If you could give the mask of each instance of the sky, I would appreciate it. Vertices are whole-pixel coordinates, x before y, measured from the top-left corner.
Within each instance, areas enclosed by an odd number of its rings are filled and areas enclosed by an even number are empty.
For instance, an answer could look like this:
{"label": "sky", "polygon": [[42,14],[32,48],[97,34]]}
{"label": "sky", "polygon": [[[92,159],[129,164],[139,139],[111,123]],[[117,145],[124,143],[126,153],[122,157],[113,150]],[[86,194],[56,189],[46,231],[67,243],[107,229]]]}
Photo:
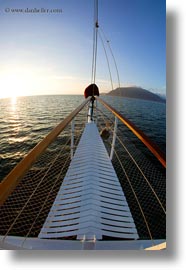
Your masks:
{"label": "sky", "polygon": [[[27,95],[58,94],[83,94],[84,90],[91,82],[93,32],[94,0],[0,0],[0,98]],[[99,0],[99,32],[105,42],[105,47],[109,60],[114,88],[118,87],[117,75],[114,63],[106,41],[108,39],[117,63],[121,86],[139,86],[157,93],[166,94],[166,5],[165,0]],[[98,46],[96,80],[101,92],[107,92],[112,90],[107,62],[101,40],[98,35]]]}

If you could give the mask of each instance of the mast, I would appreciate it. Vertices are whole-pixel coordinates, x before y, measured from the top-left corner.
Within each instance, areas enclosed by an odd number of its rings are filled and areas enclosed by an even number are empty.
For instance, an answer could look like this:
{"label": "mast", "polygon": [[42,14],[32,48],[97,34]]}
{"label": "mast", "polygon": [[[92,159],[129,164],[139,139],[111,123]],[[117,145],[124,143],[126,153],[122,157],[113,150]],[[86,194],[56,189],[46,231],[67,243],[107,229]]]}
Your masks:
{"label": "mast", "polygon": [[92,65],[92,69],[91,84],[86,88],[84,94],[86,99],[89,96],[91,96],[88,113],[88,122],[93,122],[93,115],[94,107],[95,95],[99,96],[99,90],[96,84],[95,83],[96,79],[96,75],[97,57],[97,49],[98,31],[98,26],[99,28],[98,19],[98,0],[95,0],[94,3],[94,14],[93,33],[93,46]]}
{"label": "mast", "polygon": [[97,45],[98,29],[99,26],[98,21],[98,0],[95,0],[94,3],[94,16],[93,37],[93,48],[92,65],[92,72],[91,83],[94,83],[95,85],[96,76],[96,72],[97,56]]}

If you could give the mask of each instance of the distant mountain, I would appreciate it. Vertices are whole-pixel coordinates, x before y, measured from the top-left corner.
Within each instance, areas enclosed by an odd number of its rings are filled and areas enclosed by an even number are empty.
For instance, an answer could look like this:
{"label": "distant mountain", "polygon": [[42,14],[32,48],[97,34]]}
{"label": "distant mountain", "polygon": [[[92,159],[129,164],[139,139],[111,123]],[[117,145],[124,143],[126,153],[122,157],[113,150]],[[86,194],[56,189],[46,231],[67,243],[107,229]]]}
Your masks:
{"label": "distant mountain", "polygon": [[158,102],[162,102],[164,103],[166,102],[165,98],[162,97],[149,91],[139,87],[135,87],[135,86],[133,87],[125,87],[117,88],[114,90],[113,90],[106,94],[110,96],[120,96],[130,98],[134,98],[138,99],[149,100]]}

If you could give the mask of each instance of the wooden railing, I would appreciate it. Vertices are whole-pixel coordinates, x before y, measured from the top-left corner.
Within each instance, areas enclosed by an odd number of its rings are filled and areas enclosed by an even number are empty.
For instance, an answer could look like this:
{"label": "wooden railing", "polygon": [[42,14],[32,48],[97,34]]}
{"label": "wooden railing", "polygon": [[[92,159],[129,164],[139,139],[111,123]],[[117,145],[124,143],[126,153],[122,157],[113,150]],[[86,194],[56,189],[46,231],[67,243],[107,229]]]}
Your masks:
{"label": "wooden railing", "polygon": [[110,111],[124,124],[133,132],[133,134],[139,138],[141,142],[145,143],[144,144],[160,162],[163,166],[164,167],[166,168],[166,159],[164,153],[160,150],[158,146],[153,143],[146,135],[129,120],[122,115],[115,109],[106,102],[101,99],[102,98],[96,97],[97,100],[102,104]]}
{"label": "wooden railing", "polygon": [[12,192],[18,184],[27,171],[29,170],[32,165],[46,149],[56,138],[67,126],[74,118],[84,107],[89,101],[91,97],[89,97],[70,114],[60,123],[39,143],[32,149],[24,159],[20,161],[17,165],[3,180],[0,184],[0,205],[2,205],[7,198]]}
{"label": "wooden railing", "polygon": [[[24,159],[20,161],[17,165],[3,180],[0,184],[0,205],[2,205],[7,198],[12,192],[19,183],[22,178],[32,165],[46,149],[57,137],[67,126],[84,107],[90,100],[91,97],[89,97],[58,125],[39,143],[32,149]],[[110,111],[124,124],[140,139],[160,162],[166,169],[166,163],[165,156],[159,148],[138,128],[130,121],[122,115],[115,109],[107,103],[100,98],[96,97],[97,100],[102,104]]]}

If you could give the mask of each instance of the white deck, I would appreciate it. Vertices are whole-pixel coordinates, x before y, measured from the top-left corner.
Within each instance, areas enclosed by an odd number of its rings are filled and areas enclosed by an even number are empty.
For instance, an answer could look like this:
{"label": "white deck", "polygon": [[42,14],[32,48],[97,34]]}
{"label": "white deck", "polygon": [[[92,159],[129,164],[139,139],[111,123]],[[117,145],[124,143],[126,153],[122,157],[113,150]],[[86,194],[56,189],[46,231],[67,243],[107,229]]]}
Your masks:
{"label": "white deck", "polygon": [[87,123],[79,144],[76,151],[57,196],[40,233],[39,238],[53,239],[74,236],[80,240],[101,240],[103,236],[107,236],[128,239],[138,239],[137,231],[127,203],[120,184],[105,147],[95,124],[93,123]]}

